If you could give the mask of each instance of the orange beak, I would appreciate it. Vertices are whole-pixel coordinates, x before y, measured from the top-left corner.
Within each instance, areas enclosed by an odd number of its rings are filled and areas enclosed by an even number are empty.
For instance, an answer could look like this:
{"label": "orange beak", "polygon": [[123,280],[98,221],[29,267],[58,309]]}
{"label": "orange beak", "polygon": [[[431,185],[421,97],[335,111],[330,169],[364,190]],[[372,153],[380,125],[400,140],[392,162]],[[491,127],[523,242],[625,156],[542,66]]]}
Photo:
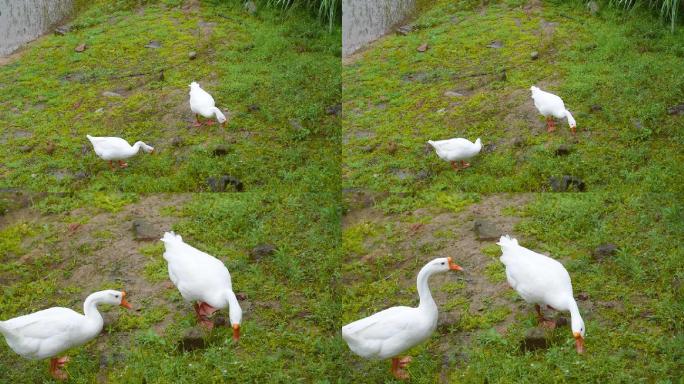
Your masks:
{"label": "orange beak", "polygon": [[448,257],[447,259],[449,264],[449,268],[450,270],[454,270],[463,271],[463,268],[456,264],[452,261],[451,257]]}
{"label": "orange beak", "polygon": [[240,336],[240,325],[238,324],[234,324],[232,325],[233,331],[233,340],[237,342],[239,340]]}
{"label": "orange beak", "polygon": [[223,121],[225,122],[221,123],[221,127],[224,128],[226,127],[227,121]]}
{"label": "orange beak", "polygon": [[575,339],[576,345],[576,349],[578,354],[581,354],[585,352],[584,343],[584,339],[579,332],[574,332],[573,335]]}
{"label": "orange beak", "polygon": [[150,152],[150,154],[154,154],[155,153],[155,149],[152,149]]}
{"label": "orange beak", "polygon": [[121,306],[128,309],[132,309],[132,307],[130,303],[125,299],[126,293],[125,291],[121,291],[122,297],[120,305]]}

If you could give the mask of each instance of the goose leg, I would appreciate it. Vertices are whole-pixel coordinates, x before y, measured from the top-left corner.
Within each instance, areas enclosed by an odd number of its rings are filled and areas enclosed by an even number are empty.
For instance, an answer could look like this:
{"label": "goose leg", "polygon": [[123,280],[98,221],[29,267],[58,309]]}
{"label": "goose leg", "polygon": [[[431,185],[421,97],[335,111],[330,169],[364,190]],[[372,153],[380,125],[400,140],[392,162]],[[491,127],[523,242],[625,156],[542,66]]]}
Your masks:
{"label": "goose leg", "polygon": [[555,129],[555,122],[553,118],[554,117],[547,117],[547,132],[553,132]]}
{"label": "goose leg", "polygon": [[209,119],[205,121],[205,124],[209,126],[211,126],[215,124],[215,122],[213,120]]}
{"label": "goose leg", "polygon": [[197,114],[195,114],[196,120],[193,124],[194,127],[201,127],[202,125],[201,120],[200,122],[199,115]]}
{"label": "goose leg", "polygon": [[210,329],[213,329],[213,322],[209,318],[217,309],[204,302],[199,302],[194,304],[194,308],[196,312],[199,321],[202,325],[206,326]]}
{"label": "goose leg", "polygon": [[401,358],[398,357],[392,358],[392,367],[391,371],[394,377],[401,380],[409,379],[409,374],[405,369],[412,360],[411,356],[406,356]]}
{"label": "goose leg", "polygon": [[458,165],[457,165],[456,161],[452,161],[450,162],[452,167],[455,171],[459,171]]}
{"label": "goose leg", "polygon": [[535,308],[537,313],[537,317],[538,323],[547,328],[553,329],[557,326],[556,325],[555,321],[548,319],[545,318],[541,310],[541,307],[537,304],[535,304]]}
{"label": "goose leg", "polygon": [[115,169],[113,165],[113,163],[110,159],[109,163],[110,169],[113,171],[115,171]]}
{"label": "goose leg", "polygon": [[68,376],[65,372],[61,370],[69,360],[67,356],[59,358],[55,357],[50,360],[50,373],[52,377],[58,380],[64,380],[68,378]]}
{"label": "goose leg", "polygon": [[121,160],[119,160],[119,164],[120,168],[125,168],[129,165]]}
{"label": "goose leg", "polygon": [[463,169],[468,168],[466,167],[470,167],[470,164],[462,160],[461,162],[462,168]]}

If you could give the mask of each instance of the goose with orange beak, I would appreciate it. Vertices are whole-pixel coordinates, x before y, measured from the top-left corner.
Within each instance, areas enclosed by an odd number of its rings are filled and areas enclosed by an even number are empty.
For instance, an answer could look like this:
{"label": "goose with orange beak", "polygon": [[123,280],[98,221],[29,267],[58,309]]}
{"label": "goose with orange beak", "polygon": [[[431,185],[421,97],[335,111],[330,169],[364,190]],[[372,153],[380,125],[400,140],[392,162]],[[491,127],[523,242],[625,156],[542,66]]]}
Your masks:
{"label": "goose with orange beak", "polygon": [[432,297],[428,283],[429,278],[434,274],[450,271],[462,271],[461,267],[453,262],[451,257],[434,259],[425,265],[418,274],[417,281],[417,287],[420,300],[418,307],[397,306],[389,308],[365,318],[353,322],[342,327],[342,335],[351,350],[359,356],[370,359],[392,359],[391,372],[397,379],[409,379],[409,374],[405,369],[412,360],[410,356],[400,357],[399,355],[429,338],[436,328],[438,319],[438,308]]}
{"label": "goose with orange beak", "polygon": [[233,334],[233,340],[239,340],[240,334],[240,326],[242,318],[242,310],[232,287],[231,277],[228,270],[220,260],[185,243],[180,235],[170,232],[166,232],[161,240],[165,246],[164,258],[168,264],[169,277],[186,301],[192,302],[199,322],[211,330],[214,324],[209,317],[216,311],[228,307],[229,309],[229,316]]}
{"label": "goose with orange beak", "polygon": [[498,243],[502,250],[501,262],[505,265],[507,280],[512,288],[527,302],[535,304],[538,322],[544,327],[555,328],[555,322],[544,318],[541,306],[545,305],[551,309],[561,311],[569,311],[571,316],[571,327],[575,341],[577,353],[585,352],[584,344],[585,326],[578,307],[573,295],[573,290],[571,280],[567,271],[561,263],[547,256],[537,253],[519,245],[516,239],[506,235],[501,237]]}
{"label": "goose with orange beak", "polygon": [[68,349],[82,345],[96,337],[101,332],[104,323],[103,318],[98,309],[98,304],[106,304],[119,305],[131,310],[131,306],[125,299],[126,293],[122,291],[106,290],[93,293],[86,298],[84,305],[84,316],[68,308],[54,307],[4,321],[0,321],[0,330],[11,349],[22,357],[33,360],[51,358],[49,371],[53,378],[64,381],[68,376],[62,369],[69,360],[67,356],[55,357]]}

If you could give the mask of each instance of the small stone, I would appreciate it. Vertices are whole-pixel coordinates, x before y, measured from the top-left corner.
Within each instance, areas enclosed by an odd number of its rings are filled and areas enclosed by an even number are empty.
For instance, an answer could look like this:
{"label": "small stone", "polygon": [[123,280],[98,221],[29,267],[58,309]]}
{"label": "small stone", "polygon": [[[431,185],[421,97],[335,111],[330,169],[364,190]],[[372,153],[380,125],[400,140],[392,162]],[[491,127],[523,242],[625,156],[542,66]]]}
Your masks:
{"label": "small stone", "polygon": [[18,149],[20,152],[27,153],[32,151],[34,147],[34,145],[26,145],[18,147]]}
{"label": "small stone", "polygon": [[108,91],[106,91],[102,93],[102,96],[109,97],[114,97],[118,98],[123,97],[121,94],[114,92]]}
{"label": "small stone", "polygon": [[413,26],[411,25],[403,25],[396,29],[396,33],[399,35],[407,36],[413,29]]}
{"label": "small stone", "polygon": [[53,142],[49,142],[47,145],[45,150],[48,155],[52,155],[54,152],[56,148],[56,146]]}
{"label": "small stone", "polygon": [[427,43],[424,43],[417,47],[417,51],[422,53],[427,51],[429,47]]}
{"label": "small stone", "polygon": [[251,15],[252,15],[256,14],[257,10],[257,6],[256,6],[255,2],[250,0],[251,1],[246,1],[244,4],[244,8],[247,13]]}
{"label": "small stone", "polygon": [[586,6],[589,11],[591,15],[596,15],[600,9],[598,4],[597,2],[592,0],[593,1],[589,1]]}
{"label": "small stone", "polygon": [[537,60],[539,57],[539,53],[538,51],[535,51],[531,52],[530,56],[531,60]]}
{"label": "small stone", "polygon": [[195,350],[200,349],[204,349],[207,345],[204,339],[202,332],[196,328],[191,328],[186,331],[183,336],[179,343],[179,349],[186,352]]}
{"label": "small stone", "polygon": [[492,41],[489,45],[486,46],[489,48],[493,48],[498,49],[503,47],[503,42],[499,40],[494,40],[496,41]]}
{"label": "small stone", "polygon": [[298,119],[289,119],[288,123],[289,121],[290,126],[296,130],[302,130],[303,128],[303,126],[300,120]]}
{"label": "small stone", "polygon": [[241,192],[244,190],[244,186],[242,182],[238,179],[229,175],[225,175],[221,177],[221,181],[224,185],[225,186],[230,185],[234,185],[233,186],[237,192]]}
{"label": "small stone", "polygon": [[219,312],[215,312],[210,318],[216,328],[217,327],[226,326],[228,323],[227,319],[224,313]]}
{"label": "small stone", "polygon": [[478,240],[483,241],[494,240],[499,239],[501,235],[501,231],[497,228],[495,224],[485,219],[475,219],[473,229],[475,233]]}
{"label": "small stone", "polygon": [[670,115],[683,115],[684,113],[684,103],[668,108],[666,112]]}
{"label": "small stone", "polygon": [[585,301],[589,299],[589,297],[588,293],[584,292],[581,292],[577,294],[577,299],[581,301]]}
{"label": "small stone", "polygon": [[193,60],[196,59],[197,55],[198,54],[194,51],[192,51],[188,53],[188,56],[189,60]]}
{"label": "small stone", "polygon": [[572,146],[565,144],[561,144],[554,152],[556,156],[565,156],[571,153],[572,149]]}
{"label": "small stone", "polygon": [[247,295],[245,292],[237,292],[236,295],[236,297],[238,301],[242,301],[246,300],[248,296]]}
{"label": "small stone", "polygon": [[602,111],[602,106],[598,104],[593,104],[592,106],[591,104],[590,111],[593,112],[597,112]]}
{"label": "small stone", "polygon": [[456,97],[463,97],[464,95],[458,92],[452,91],[446,91],[445,93],[444,91],[444,96],[449,97],[455,98]]}
{"label": "small stone", "polygon": [[483,146],[482,151],[484,153],[493,153],[496,149],[497,148],[496,144],[492,143],[488,143]]}
{"label": "small stone", "polygon": [[134,219],[132,225],[132,229],[134,233],[134,239],[140,241],[146,241],[157,240],[161,237],[161,233],[150,223],[143,219]]}
{"label": "small stone", "polygon": [[81,153],[82,155],[86,155],[88,153],[92,150],[91,146],[87,145],[88,144],[83,144],[81,148]]}
{"label": "small stone", "polygon": [[84,43],[80,44],[75,48],[75,51],[80,53],[85,51],[87,49],[87,45]]}
{"label": "small stone", "polygon": [[275,246],[271,244],[260,244],[255,247],[250,251],[250,255],[253,260],[258,261],[265,257],[273,255],[277,250]]}
{"label": "small stone", "polygon": [[614,256],[617,252],[618,248],[615,244],[609,243],[605,243],[607,244],[602,244],[597,247],[592,253],[592,255],[596,260],[600,261],[605,259],[608,257]]}
{"label": "small stone", "polygon": [[227,155],[230,151],[230,149],[227,145],[221,144],[220,144],[216,146],[212,151],[213,156],[223,156]]}
{"label": "small stone", "polygon": [[250,104],[247,109],[248,109],[249,112],[255,112],[260,111],[260,106],[257,104]]}
{"label": "small stone", "polygon": [[565,327],[569,325],[570,323],[567,317],[560,315],[558,317],[554,319],[556,326],[556,328]]}
{"label": "small stone", "polygon": [[148,48],[156,49],[161,47],[161,45],[159,41],[153,40],[148,43],[143,47]]}
{"label": "small stone", "polygon": [[365,153],[369,153],[374,151],[376,149],[377,145],[368,145],[360,147],[359,146],[360,151]]}
{"label": "small stone", "polygon": [[96,110],[95,111],[96,114],[100,114],[104,112],[104,108],[100,107],[102,108],[99,108]]}
{"label": "small stone", "polygon": [[514,138],[512,143],[514,147],[519,148],[525,146],[525,139],[522,137],[518,136]]}
{"label": "small stone", "polygon": [[551,345],[550,340],[550,336],[546,330],[539,327],[535,327],[527,330],[525,337],[521,345],[521,349],[525,351],[532,351],[540,349],[547,349]]}
{"label": "small stone", "polygon": [[574,188],[578,191],[584,192],[586,188],[585,184],[580,178],[568,175],[564,175],[560,178],[556,177],[549,177],[549,184],[551,188],[554,192],[565,192]]}
{"label": "small stone", "polygon": [[387,146],[387,151],[390,155],[394,155],[397,151],[398,150],[398,146],[397,143],[393,142],[389,142]]}
{"label": "small stone", "polygon": [[178,136],[175,136],[171,141],[171,145],[174,147],[179,147],[183,146],[184,142],[182,137]]}
{"label": "small stone", "polygon": [[64,25],[57,27],[54,32],[56,34],[54,35],[58,35],[62,36],[70,32],[71,28],[69,25]]}
{"label": "small stone", "polygon": [[332,115],[339,116],[342,111],[342,105],[338,103],[338,104],[333,105],[326,108],[326,111],[325,111],[327,115]]}

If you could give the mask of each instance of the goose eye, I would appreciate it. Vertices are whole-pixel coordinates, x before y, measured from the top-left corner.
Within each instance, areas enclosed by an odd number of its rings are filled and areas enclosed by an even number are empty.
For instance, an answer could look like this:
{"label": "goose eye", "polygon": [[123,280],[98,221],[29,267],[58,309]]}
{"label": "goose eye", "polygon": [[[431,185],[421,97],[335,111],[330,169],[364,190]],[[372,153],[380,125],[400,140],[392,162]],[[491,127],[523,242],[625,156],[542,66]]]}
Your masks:
{"label": "goose eye", "polygon": [[445,265],[445,263],[443,262],[441,262],[441,265]]}

